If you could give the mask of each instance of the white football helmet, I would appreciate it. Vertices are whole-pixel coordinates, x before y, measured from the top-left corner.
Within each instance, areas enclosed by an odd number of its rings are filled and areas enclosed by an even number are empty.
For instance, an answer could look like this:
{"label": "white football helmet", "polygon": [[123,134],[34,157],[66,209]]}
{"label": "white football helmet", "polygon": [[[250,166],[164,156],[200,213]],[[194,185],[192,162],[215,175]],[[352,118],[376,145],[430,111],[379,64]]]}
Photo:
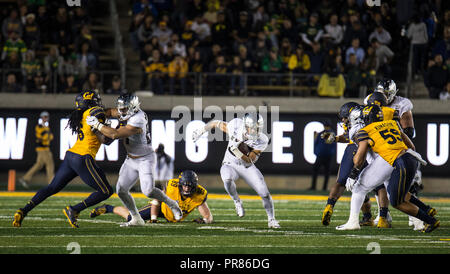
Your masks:
{"label": "white football helmet", "polygon": [[348,124],[349,128],[351,128],[358,124],[364,124],[364,122],[362,112],[362,108],[361,106],[357,106],[353,108],[352,108],[349,114],[349,120]]}
{"label": "white football helmet", "polygon": [[119,120],[124,121],[129,119],[129,118],[140,110],[140,104],[139,99],[136,95],[126,93],[128,94],[123,94],[118,97],[117,102],[117,108],[119,115]]}
{"label": "white football helmet", "polygon": [[392,80],[383,80],[378,83],[375,91],[384,93],[385,94],[387,99],[387,103],[390,104],[394,99],[398,91],[398,90],[394,81]]}
{"label": "white football helmet", "polygon": [[254,113],[248,113],[243,117],[244,127],[244,137],[249,140],[256,140],[262,131],[264,125],[264,121],[262,116],[260,114]]}

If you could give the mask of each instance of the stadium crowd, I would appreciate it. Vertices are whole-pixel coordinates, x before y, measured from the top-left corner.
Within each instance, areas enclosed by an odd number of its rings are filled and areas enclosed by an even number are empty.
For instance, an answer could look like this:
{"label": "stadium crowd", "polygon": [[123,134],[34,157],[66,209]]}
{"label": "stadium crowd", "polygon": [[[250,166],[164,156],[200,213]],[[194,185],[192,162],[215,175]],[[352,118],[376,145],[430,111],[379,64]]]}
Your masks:
{"label": "stadium crowd", "polygon": [[[132,17],[129,28],[129,39],[134,50],[139,55],[142,74],[141,89],[150,89],[156,94],[186,94],[192,91],[197,79],[196,74],[203,73],[206,84],[204,95],[243,95],[246,91],[243,85],[287,85],[290,73],[304,75],[295,79],[295,85],[314,87],[318,95],[328,96],[334,82],[343,82],[337,96],[359,97],[362,87],[373,87],[377,80],[385,77],[405,79],[408,54],[405,50],[412,43],[414,60],[413,70],[415,78],[423,77],[431,98],[447,97],[450,87],[448,83],[450,63],[450,12],[445,1],[434,0],[418,1],[399,0],[395,1],[382,1],[380,6],[369,7],[365,0],[318,0],[314,1],[288,0],[129,0]],[[2,69],[20,69],[20,73],[7,73],[4,80],[3,91],[43,92],[43,87],[52,87],[51,76],[57,74],[57,83],[63,86],[57,92],[74,92],[81,87],[97,88],[102,92],[118,93],[122,90],[119,77],[113,77],[114,87],[104,91],[95,72],[98,67],[98,44],[90,29],[91,18],[88,6],[73,8],[43,0],[18,0],[15,8],[2,10]],[[44,44],[53,44],[39,59],[36,53],[42,51]],[[256,73],[274,73],[267,77],[245,77]]]}

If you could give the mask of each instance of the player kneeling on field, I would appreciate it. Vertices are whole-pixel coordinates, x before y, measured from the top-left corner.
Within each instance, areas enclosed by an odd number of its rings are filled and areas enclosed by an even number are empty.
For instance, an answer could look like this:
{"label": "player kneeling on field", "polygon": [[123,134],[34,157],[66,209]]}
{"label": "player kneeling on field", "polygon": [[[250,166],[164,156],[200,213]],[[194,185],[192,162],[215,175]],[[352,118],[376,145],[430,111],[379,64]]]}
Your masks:
{"label": "player kneeling on field", "polygon": [[[193,210],[197,208],[202,216],[202,218],[198,218],[192,221],[199,223],[204,223],[208,224],[213,222],[213,217],[209,208],[206,202],[207,198],[207,192],[205,188],[198,184],[198,175],[193,171],[187,170],[182,172],[178,178],[169,180],[165,191],[167,196],[178,203],[183,212],[183,216],[180,221],[184,220]],[[171,222],[177,222],[174,217],[174,215],[170,208],[166,203],[156,200],[152,200],[149,204],[139,209],[139,213],[142,219],[153,223],[157,223],[157,217],[162,217]],[[114,213],[130,221],[131,217],[127,208],[120,206],[115,207],[110,205],[105,204],[92,210],[90,217],[93,218],[106,213]]]}

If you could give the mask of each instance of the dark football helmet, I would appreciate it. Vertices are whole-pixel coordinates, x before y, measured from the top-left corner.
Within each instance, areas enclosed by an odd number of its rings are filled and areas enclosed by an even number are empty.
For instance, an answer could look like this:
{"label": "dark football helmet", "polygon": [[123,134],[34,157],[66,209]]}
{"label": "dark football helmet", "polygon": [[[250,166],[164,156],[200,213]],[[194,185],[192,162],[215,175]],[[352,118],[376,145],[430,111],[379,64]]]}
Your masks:
{"label": "dark football helmet", "polygon": [[[198,183],[198,177],[196,173],[194,171],[190,170],[185,170],[180,174],[179,179],[179,183],[180,193],[185,196],[191,196],[196,190]],[[186,190],[185,186],[189,188]]]}
{"label": "dark football helmet", "polygon": [[369,105],[365,106],[362,110],[362,118],[366,126],[372,123],[377,122],[383,121],[383,113],[381,107],[377,105],[373,104],[374,105]]}
{"label": "dark football helmet", "polygon": [[375,104],[381,107],[386,106],[387,104],[387,99],[384,93],[378,92],[372,92],[367,99],[367,105]]}
{"label": "dark football helmet", "polygon": [[98,93],[95,91],[89,90],[85,90],[78,94],[75,99],[75,104],[77,109],[80,110],[85,110],[95,106],[102,106],[102,102],[100,97]]}
{"label": "dark football helmet", "polygon": [[359,104],[355,102],[350,102],[346,103],[341,106],[339,111],[338,114],[339,119],[341,120],[345,118],[348,119],[351,109],[355,107],[359,106]]}

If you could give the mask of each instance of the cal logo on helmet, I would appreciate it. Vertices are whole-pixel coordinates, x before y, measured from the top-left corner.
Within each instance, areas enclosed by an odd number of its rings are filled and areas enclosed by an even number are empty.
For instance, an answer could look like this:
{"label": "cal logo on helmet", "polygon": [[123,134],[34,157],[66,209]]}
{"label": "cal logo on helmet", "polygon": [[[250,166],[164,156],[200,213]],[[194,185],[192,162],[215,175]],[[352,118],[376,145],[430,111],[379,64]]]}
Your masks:
{"label": "cal logo on helmet", "polygon": [[88,100],[92,100],[94,95],[94,93],[92,92],[88,92],[90,91],[86,92],[83,94],[83,99]]}

